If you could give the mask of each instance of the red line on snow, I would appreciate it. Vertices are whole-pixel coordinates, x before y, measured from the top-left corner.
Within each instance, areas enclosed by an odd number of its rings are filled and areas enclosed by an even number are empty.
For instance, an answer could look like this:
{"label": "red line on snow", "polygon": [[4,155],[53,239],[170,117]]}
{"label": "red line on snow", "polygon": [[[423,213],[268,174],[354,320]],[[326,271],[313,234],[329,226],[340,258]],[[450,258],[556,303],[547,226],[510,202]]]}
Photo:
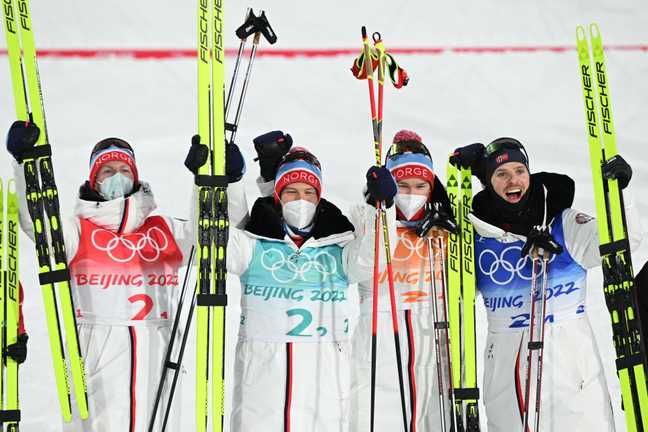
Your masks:
{"label": "red line on snow", "polygon": [[[137,59],[163,59],[194,58],[197,50],[191,49],[148,49],[126,48],[100,48],[98,49],[38,49],[38,56],[44,58],[92,58],[123,57]],[[576,46],[469,46],[465,47],[400,47],[392,48],[388,51],[393,54],[408,55],[478,54],[503,54],[549,52],[560,53],[574,51]],[[315,48],[313,49],[257,49],[257,57],[281,57],[286,58],[305,57],[357,56],[361,49],[349,48],[330,49],[326,48]],[[638,44],[636,45],[609,45],[605,46],[606,51],[633,51],[648,52],[648,44]],[[226,56],[232,57],[236,55],[238,49],[226,49]],[[0,55],[7,55],[7,50],[0,50]]]}

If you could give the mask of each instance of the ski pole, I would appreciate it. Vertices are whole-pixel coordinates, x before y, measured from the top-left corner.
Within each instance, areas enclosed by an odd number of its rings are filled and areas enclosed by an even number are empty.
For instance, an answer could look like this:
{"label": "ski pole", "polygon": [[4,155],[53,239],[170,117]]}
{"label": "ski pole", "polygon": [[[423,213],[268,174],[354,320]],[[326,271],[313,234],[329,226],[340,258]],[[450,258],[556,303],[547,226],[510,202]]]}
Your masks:
{"label": "ski pole", "polygon": [[[529,333],[529,338],[527,356],[527,368],[525,388],[525,400],[523,420],[524,422],[524,432],[529,432],[530,388],[531,384],[533,355],[534,352],[538,352],[536,367],[535,422],[535,432],[539,432],[539,414],[541,395],[539,392],[541,388],[542,356],[544,341],[544,329],[546,310],[546,297],[548,282],[548,276],[547,269],[549,252],[542,248],[534,246],[531,251],[532,263],[531,295]],[[545,201],[543,225],[534,227],[533,232],[548,233],[547,216],[548,212],[546,199]],[[542,300],[538,319],[536,319],[536,303],[539,299],[538,284],[538,277],[542,277]],[[542,256],[542,264],[540,268],[540,274],[538,274],[538,267],[540,264],[540,256]],[[547,192],[545,188],[544,194],[547,196]]]}
{"label": "ski pole", "polygon": [[[181,312],[183,307],[189,273],[192,267],[194,258],[195,246],[192,246],[180,296],[177,306],[169,342],[166,352],[160,380],[157,391],[152,411],[151,418],[149,422],[149,432],[152,432],[154,427],[158,409],[167,375],[169,369],[173,369],[176,376],[182,363],[182,350],[175,362],[171,362],[171,357],[179,324]],[[184,345],[189,329],[191,322],[189,318],[184,331],[182,343]],[[173,390],[172,388],[166,408],[170,408]],[[191,312],[193,312],[194,301],[192,303]]]}
{"label": "ski pole", "polygon": [[[452,408],[454,407],[457,401],[456,400],[453,383],[453,378],[451,348],[452,343],[449,332],[448,299],[447,273],[445,252],[446,250],[446,245],[439,238],[439,248],[441,255],[442,279],[443,283],[442,284],[444,321],[448,326],[446,330],[446,352],[448,368],[449,392],[449,397]],[[459,428],[456,421],[452,421],[453,417],[451,417],[451,428],[450,427],[451,432],[458,432]]]}
{"label": "ski pole", "polygon": [[541,394],[542,372],[543,367],[542,363],[543,359],[545,322],[546,306],[548,283],[548,266],[550,255],[549,251],[541,250],[542,260],[542,271],[543,279],[542,290],[543,294],[542,303],[542,309],[540,315],[542,318],[542,322],[540,326],[540,334],[541,346],[540,346],[537,359],[536,399],[535,410],[535,432],[539,432],[541,400]]}
{"label": "ski pole", "polygon": [[[440,321],[438,308],[439,304],[439,290],[437,289],[436,270],[436,262],[432,242],[434,242],[429,236],[427,239],[429,268],[432,290],[432,305],[434,324],[434,331],[435,351],[437,370],[438,392],[441,427],[443,431],[447,431],[446,406],[446,397],[443,373],[443,362],[441,356],[442,347],[439,333],[444,330],[446,335],[445,339],[448,370],[448,394],[452,397],[453,392],[451,362],[449,348],[450,342],[448,336],[448,327],[446,301],[445,284],[441,288],[443,300],[441,305],[443,313],[443,317]],[[442,280],[445,281],[446,276],[443,250],[444,246],[440,237],[438,248],[441,255],[441,266]]]}
{"label": "ski pole", "polygon": [[[363,45],[365,54],[364,65],[366,69],[369,92],[374,140],[374,148],[376,159],[376,166],[382,166],[382,124],[384,69],[384,50],[381,55],[382,41],[379,33],[373,33],[374,45],[378,45],[379,59],[378,77],[379,99],[377,109],[375,98],[373,80],[373,66],[366,29],[363,25],[362,30]],[[407,419],[402,360],[401,356],[399,327],[397,314],[390,243],[386,214],[379,201],[376,201],[376,238],[378,238],[379,216],[382,222],[384,247],[388,277],[390,305],[399,384],[404,431],[407,432]],[[372,402],[372,417],[371,426],[373,431],[374,419],[375,399]],[[373,393],[375,398],[375,361],[372,370],[374,385]],[[380,253],[377,248],[374,255],[378,262]],[[374,289],[378,281],[377,275],[374,271]],[[377,308],[375,315],[375,320],[372,326],[377,328]],[[374,309],[378,305],[374,303]],[[383,57],[382,62],[379,57]],[[375,345],[372,350],[376,349]]]}
{"label": "ski pole", "polygon": [[184,356],[188,334],[196,304],[197,284],[194,288],[194,294],[187,318],[185,332],[182,339],[180,349],[178,356],[178,367],[174,374],[170,391],[168,403],[166,408],[161,432],[165,431],[171,410],[172,403],[180,373],[180,369]]}
{"label": "ski pole", "polygon": [[[235,89],[238,77],[240,65],[245,46],[247,42],[247,36],[240,38],[239,46],[236,58],[231,81],[226,100],[225,107],[225,118],[227,119],[232,98],[234,90]],[[253,25],[254,21],[254,15],[252,9],[248,7],[246,12],[246,16],[245,21],[242,27]]]}
{"label": "ski pole", "polygon": [[[226,129],[230,131],[231,135],[228,142],[234,143],[244,103],[246,97],[252,69],[261,35],[263,34],[270,44],[274,44],[277,40],[276,36],[268,21],[264,11],[263,10],[259,16],[255,16],[252,10],[248,8],[248,17],[243,25],[238,28],[236,33],[241,40],[231,83],[226,103],[225,113]],[[228,123],[227,120],[232,96],[236,85],[240,61],[247,38],[250,34],[254,34],[253,42],[241,91],[233,123]]]}
{"label": "ski pole", "polygon": [[524,432],[529,432],[529,418],[530,392],[532,371],[533,353],[542,346],[535,340],[536,314],[536,309],[535,305],[538,295],[538,276],[539,258],[538,251],[535,247],[532,251],[532,275],[530,295],[529,336],[527,346],[527,362],[526,369],[525,392],[524,403],[523,422]]}

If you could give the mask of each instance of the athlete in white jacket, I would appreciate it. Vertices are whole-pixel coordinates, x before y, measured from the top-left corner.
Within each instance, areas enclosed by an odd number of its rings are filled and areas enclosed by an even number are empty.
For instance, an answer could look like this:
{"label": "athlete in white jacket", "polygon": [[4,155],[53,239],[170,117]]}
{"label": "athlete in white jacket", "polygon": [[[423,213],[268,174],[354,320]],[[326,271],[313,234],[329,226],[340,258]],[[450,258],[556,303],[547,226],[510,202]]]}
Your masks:
{"label": "athlete in white jacket", "polygon": [[[443,185],[434,172],[432,159],[420,136],[413,131],[403,130],[396,134],[386,159],[385,167],[371,167],[367,174],[367,203],[374,204],[378,199],[391,208],[388,215],[397,316],[399,326],[401,361],[403,373],[407,429],[412,432],[435,431],[441,426],[434,332],[434,316],[432,308],[437,305],[433,297],[433,282],[437,285],[438,305],[442,304],[443,291],[442,258],[445,254],[446,238],[442,230],[434,230],[440,236],[432,238],[434,258],[434,277],[431,272],[427,237],[419,237],[416,231],[428,215],[432,204],[439,204],[448,213],[450,204]],[[403,431],[403,419],[389,295],[389,283],[384,250],[381,237],[378,297],[375,412],[374,431]],[[359,283],[360,316],[353,335],[352,415],[351,430],[361,432],[370,430],[371,412],[371,394],[373,277]],[[375,216],[375,209],[370,207],[369,217]]]}
{"label": "athlete in white jacket", "polygon": [[[76,414],[72,423],[64,424],[65,430],[103,432],[147,431],[169,337],[179,290],[179,268],[186,265],[195,238],[193,222],[169,217],[152,215],[156,205],[151,189],[147,183],[140,181],[133,151],[129,144],[119,138],[109,138],[98,142],[91,154],[89,179],[81,186],[73,217],[61,219],[72,281],[72,294],[75,307],[81,353],[84,358],[90,418],[82,422]],[[38,137],[38,128],[32,123],[16,122],[9,131],[7,147],[20,164],[21,155],[30,150]],[[33,226],[26,208],[24,175],[21,165],[15,165],[15,175],[20,202],[20,221],[22,230],[33,240]],[[179,431],[178,416],[171,420],[170,427]],[[237,209],[231,208],[232,216],[237,217]]]}
{"label": "athlete in white jacket", "polygon": [[[587,270],[601,264],[596,223],[592,217],[571,208],[574,192],[573,180],[564,175],[541,173],[530,175],[526,150],[516,139],[500,138],[484,148],[480,143],[455,150],[456,163],[472,167],[486,188],[474,197],[471,219],[475,228],[475,262],[477,287],[483,298],[488,318],[488,334],[486,342],[483,389],[489,432],[523,431],[522,420],[525,406],[526,354],[528,338],[531,273],[531,259],[520,253],[526,244],[540,246],[551,251],[553,242],[558,244],[548,266],[548,286],[545,323],[540,421],[540,432],[587,431],[614,431],[614,424],[611,404],[601,359],[586,309]],[[627,182],[631,174],[629,166],[621,159],[605,168],[610,174]],[[527,237],[534,226],[543,224],[546,219],[552,241],[545,244],[541,238]],[[530,404],[535,402],[535,385],[531,385]]]}
{"label": "athlete in white jacket", "polygon": [[[231,423],[231,432],[259,431],[291,431],[348,432],[349,412],[350,347],[348,342],[351,316],[348,300],[349,283],[365,279],[371,270],[371,237],[364,236],[364,221],[359,222],[356,229],[337,207],[321,197],[321,168],[316,158],[304,148],[295,147],[286,154],[292,143],[291,136],[275,131],[255,139],[261,161],[262,173],[266,179],[274,174],[273,196],[258,198],[243,231],[234,229],[230,231],[227,255],[228,271],[239,276],[241,281],[241,314],[235,364],[235,384]],[[227,197],[231,200],[240,200],[231,190]]]}

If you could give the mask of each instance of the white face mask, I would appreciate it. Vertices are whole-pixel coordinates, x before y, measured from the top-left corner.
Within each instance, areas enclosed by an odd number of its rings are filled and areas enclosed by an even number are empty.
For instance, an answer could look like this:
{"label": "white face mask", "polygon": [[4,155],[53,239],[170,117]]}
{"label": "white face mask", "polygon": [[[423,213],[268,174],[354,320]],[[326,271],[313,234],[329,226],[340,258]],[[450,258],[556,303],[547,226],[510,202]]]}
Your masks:
{"label": "white face mask", "polygon": [[102,197],[107,200],[112,200],[124,196],[132,191],[133,187],[133,180],[126,176],[120,173],[116,173],[99,183],[99,192]]}
{"label": "white face mask", "polygon": [[426,195],[422,195],[404,194],[398,193],[395,198],[395,203],[398,209],[405,216],[407,220],[410,220],[426,203],[428,199]]}
{"label": "white face mask", "polygon": [[292,227],[300,230],[310,225],[314,216],[316,209],[316,204],[305,200],[295,200],[282,204],[282,211],[283,217],[287,224]]}

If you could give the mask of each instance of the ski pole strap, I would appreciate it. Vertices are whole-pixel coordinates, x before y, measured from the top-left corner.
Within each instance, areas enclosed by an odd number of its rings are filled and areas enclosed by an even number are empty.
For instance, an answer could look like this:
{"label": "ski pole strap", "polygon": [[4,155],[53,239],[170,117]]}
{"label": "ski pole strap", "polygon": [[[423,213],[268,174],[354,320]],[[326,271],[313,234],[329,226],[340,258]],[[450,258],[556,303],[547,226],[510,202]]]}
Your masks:
{"label": "ski pole strap", "polygon": [[179,368],[179,364],[177,362],[173,362],[169,360],[170,361],[166,361],[165,366],[165,367],[169,369],[176,370]]}
{"label": "ski pole strap", "polygon": [[533,341],[528,343],[528,349],[531,350],[537,350],[543,348],[543,342],[541,341]]}
{"label": "ski pole strap", "polygon": [[[366,61],[365,57],[364,50],[362,50],[359,56],[355,59],[353,64],[351,70],[354,76],[358,79],[362,80],[367,79],[367,70],[365,62]],[[372,70],[376,70],[378,68],[379,56],[378,52],[374,48],[369,50],[372,63]]]}
{"label": "ski pole strap", "polygon": [[409,77],[407,73],[404,69],[399,66],[391,54],[385,52],[386,64],[387,68],[391,81],[395,88],[399,89],[402,87],[407,85],[409,81]]}
{"label": "ski pole strap", "polygon": [[479,400],[479,388],[474,388],[455,388],[453,392],[456,400]]}
{"label": "ski pole strap", "polygon": [[625,250],[630,251],[630,245],[628,239],[623,239],[621,240],[615,241],[603,244],[599,246],[600,256],[610,255],[620,251]]}
{"label": "ski pole strap", "polygon": [[265,14],[265,11],[261,11],[260,16],[255,16],[251,10],[250,13],[247,17],[245,22],[235,31],[237,37],[244,40],[251,35],[257,33],[261,33],[270,44],[276,43],[277,37],[268,20]]}
{"label": "ski pole strap", "polygon": [[448,329],[449,327],[448,321],[437,321],[434,323],[435,329]]}
{"label": "ski pole strap", "polygon": [[226,187],[227,187],[228,183],[228,177],[225,175],[195,175],[195,185],[200,186]]}
{"label": "ski pole strap", "polygon": [[21,418],[21,411],[19,410],[3,410],[1,411],[0,412],[0,422],[20,422]]}
{"label": "ski pole strap", "polygon": [[39,273],[39,281],[41,285],[53,284],[54,283],[69,281],[71,277],[70,274],[69,269],[65,268],[65,269],[56,270]]}
{"label": "ski pole strap", "polygon": [[233,123],[225,122],[225,130],[227,131],[236,132],[238,128],[238,126],[237,125]]}
{"label": "ski pole strap", "polygon": [[616,366],[617,370],[630,369],[635,366],[639,365],[644,364],[643,356],[639,353],[640,354],[635,354],[618,358],[616,360]]}
{"label": "ski pole strap", "polygon": [[227,294],[197,294],[197,306],[227,306]]}
{"label": "ski pole strap", "polygon": [[21,156],[22,160],[35,159],[51,156],[51,146],[48,144],[41,145],[37,145],[29,150],[24,152]]}

